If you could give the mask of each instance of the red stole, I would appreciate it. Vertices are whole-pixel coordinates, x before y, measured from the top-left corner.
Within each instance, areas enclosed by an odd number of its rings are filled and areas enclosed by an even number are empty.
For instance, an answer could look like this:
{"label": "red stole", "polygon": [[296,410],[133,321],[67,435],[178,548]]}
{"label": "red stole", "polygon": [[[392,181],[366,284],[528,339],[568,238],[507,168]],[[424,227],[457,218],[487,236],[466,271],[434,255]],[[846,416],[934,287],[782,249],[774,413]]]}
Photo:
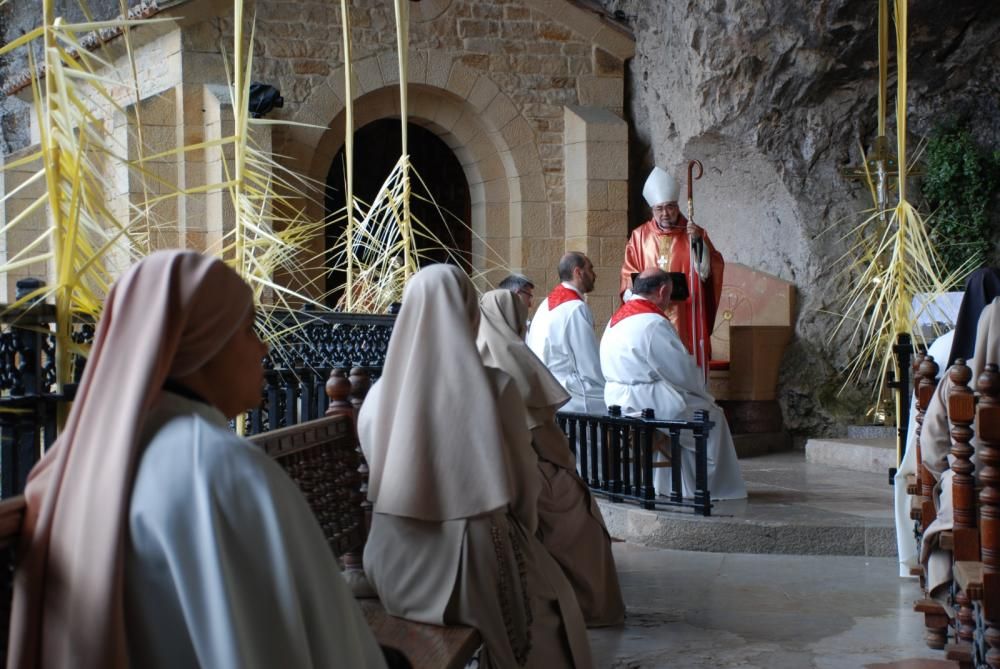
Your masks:
{"label": "red stole", "polygon": [[634,298],[625,303],[616,311],[611,320],[609,327],[612,327],[622,320],[631,316],[642,314],[656,314],[663,318],[667,318],[663,311],[647,299],[641,298]]}
{"label": "red stole", "polygon": [[[631,234],[621,272],[620,292],[631,287],[631,274],[656,266],[661,252],[660,239],[665,237],[669,264],[666,271],[683,272],[687,275],[690,297],[683,302],[673,303],[667,308],[666,313],[688,351],[695,356],[698,364],[702,369],[708,368],[705,360],[711,358],[711,342],[710,335],[714,327],[717,312],[721,297],[724,269],[724,260],[705,233],[702,238],[711,259],[711,278],[703,282],[692,274],[690,266],[690,243],[685,229],[686,219],[680,215],[677,227],[666,232],[660,231],[653,219],[637,227]],[[700,331],[703,336],[704,356],[701,355],[701,346],[694,343],[692,329],[692,297],[702,315]]]}
{"label": "red stole", "polygon": [[575,300],[583,300],[576,291],[560,284],[551,291],[547,299],[548,310],[551,311],[560,305],[567,302]]}

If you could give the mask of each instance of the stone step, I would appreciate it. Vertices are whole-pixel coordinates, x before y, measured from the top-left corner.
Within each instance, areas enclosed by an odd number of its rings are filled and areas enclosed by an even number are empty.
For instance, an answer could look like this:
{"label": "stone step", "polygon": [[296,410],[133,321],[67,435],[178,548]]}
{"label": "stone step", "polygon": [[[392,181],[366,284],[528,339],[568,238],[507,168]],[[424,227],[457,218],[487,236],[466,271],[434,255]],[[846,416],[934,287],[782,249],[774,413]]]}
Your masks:
{"label": "stone step", "polygon": [[896,466],[896,440],[892,438],[853,439],[814,438],[807,441],[805,449],[806,462],[843,468],[855,471],[879,474],[886,474],[889,469]]}
{"label": "stone step", "polygon": [[646,510],[631,504],[615,504],[599,498],[598,503],[610,535],[614,538],[649,547],[704,552],[806,555],[849,555],[875,557],[893,557],[897,555],[895,529],[892,522],[860,519],[855,522],[845,522],[839,518],[832,518],[827,522],[790,510],[788,515],[774,514],[774,518],[748,518],[726,513],[732,502],[717,502],[713,508],[713,516],[707,518],[680,511]]}
{"label": "stone step", "polygon": [[897,554],[893,510],[893,489],[887,484],[884,473],[853,472],[842,468],[808,462],[801,450],[739,460],[749,496],[744,500],[715,501],[710,518],[696,515],[690,510],[646,510],[632,504],[614,503],[598,499],[610,534],[631,543],[657,548],[713,552],[888,557]]}

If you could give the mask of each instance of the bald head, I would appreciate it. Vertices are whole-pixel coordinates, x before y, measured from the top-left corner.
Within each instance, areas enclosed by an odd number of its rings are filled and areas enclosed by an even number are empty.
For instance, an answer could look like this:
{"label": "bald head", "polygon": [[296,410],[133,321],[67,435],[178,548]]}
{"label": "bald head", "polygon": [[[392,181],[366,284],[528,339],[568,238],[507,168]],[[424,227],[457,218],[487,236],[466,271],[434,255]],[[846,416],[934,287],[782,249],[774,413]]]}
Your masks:
{"label": "bald head", "polygon": [[669,273],[654,267],[642,271],[633,283],[633,293],[649,300],[664,309],[669,303],[672,290],[672,281]]}

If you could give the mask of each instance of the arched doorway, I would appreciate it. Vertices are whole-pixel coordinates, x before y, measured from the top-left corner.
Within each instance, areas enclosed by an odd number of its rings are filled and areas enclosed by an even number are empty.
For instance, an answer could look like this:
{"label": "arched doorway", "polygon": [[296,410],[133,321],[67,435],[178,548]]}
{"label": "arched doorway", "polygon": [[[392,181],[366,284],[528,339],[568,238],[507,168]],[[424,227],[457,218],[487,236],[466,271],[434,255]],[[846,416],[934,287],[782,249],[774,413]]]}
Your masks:
{"label": "arched doorway", "polygon": [[[471,201],[469,187],[463,168],[449,147],[434,133],[418,125],[408,123],[408,140],[411,162],[420,179],[412,178],[411,212],[434,236],[461,258],[464,269],[471,269]],[[374,121],[355,131],[354,188],[356,197],[370,204],[401,155],[400,120],[387,118]],[[345,205],[344,150],[342,146],[332,161],[326,180],[326,215],[341,210]],[[447,253],[435,248],[431,242],[418,236],[418,249],[428,257],[423,263],[446,261]],[[328,254],[343,231],[344,223],[328,224],[325,235]],[[342,285],[345,279],[342,272],[333,272],[328,285]],[[431,197],[445,213],[444,217],[429,201]],[[334,303],[338,296],[331,296]]]}

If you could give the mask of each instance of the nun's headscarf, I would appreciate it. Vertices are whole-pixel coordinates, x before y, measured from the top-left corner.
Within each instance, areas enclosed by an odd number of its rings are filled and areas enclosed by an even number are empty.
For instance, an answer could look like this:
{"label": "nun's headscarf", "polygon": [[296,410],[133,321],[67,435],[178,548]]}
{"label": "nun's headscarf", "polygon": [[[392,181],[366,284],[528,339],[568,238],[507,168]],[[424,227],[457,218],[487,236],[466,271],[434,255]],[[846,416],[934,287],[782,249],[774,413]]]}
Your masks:
{"label": "nun's headscarf", "polygon": [[[515,390],[513,404],[500,405],[497,386],[476,350],[475,339],[480,314],[475,289],[466,275],[454,266],[440,264],[421,269],[407,284],[388,348],[382,375],[369,394],[359,414],[359,435],[369,469],[369,497],[376,512],[434,522],[473,517],[510,505],[521,505],[537,480],[523,406]],[[529,517],[523,522],[531,528],[534,521]]]}
{"label": "nun's headscarf", "polygon": [[9,667],[128,667],[123,600],[124,549],[132,484],[140,454],[138,440],[146,416],[168,377],[181,377],[194,372],[215,356],[243,323],[254,306],[250,288],[221,261],[188,251],[161,251],[144,258],[119,279],[109,293],[83,377],[65,427],[58,439],[30,474],[25,493],[27,503],[10,628]]}
{"label": "nun's headscarf", "polygon": [[977,328],[982,310],[997,297],[1000,297],[1000,270],[993,268],[980,268],[973,272],[966,281],[964,294],[956,322],[953,342],[948,361],[936,361],[944,371],[958,358],[970,360],[975,353]]}
{"label": "nun's headscarf", "polygon": [[482,317],[477,338],[477,347],[485,365],[501,369],[513,377],[524,400],[531,430],[541,423],[551,419],[556,410],[570,400],[570,395],[558,382],[544,364],[523,340],[524,325],[527,309],[523,302],[508,290],[499,289],[484,293],[480,305]]}
{"label": "nun's headscarf", "polygon": [[570,396],[536,355],[523,341],[519,325],[524,323],[527,309],[521,300],[507,290],[494,290],[485,294],[481,301],[482,318],[476,343],[485,365],[500,369],[513,378],[524,400],[526,410],[527,426],[532,432],[532,443],[539,457],[567,469],[575,470],[576,462],[565,435],[556,423],[556,411],[569,400]]}

